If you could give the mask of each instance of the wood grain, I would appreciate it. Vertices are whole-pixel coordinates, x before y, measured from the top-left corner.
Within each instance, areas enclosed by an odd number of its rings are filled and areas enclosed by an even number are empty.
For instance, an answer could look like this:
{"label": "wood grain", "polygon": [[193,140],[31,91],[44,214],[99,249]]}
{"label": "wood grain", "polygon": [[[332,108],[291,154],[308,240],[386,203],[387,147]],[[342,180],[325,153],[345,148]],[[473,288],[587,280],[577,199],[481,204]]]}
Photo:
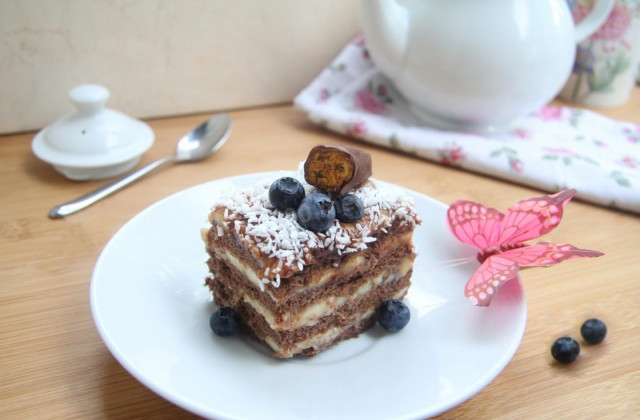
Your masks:
{"label": "wood grain", "polygon": [[[163,170],[80,213],[61,220],[47,219],[48,208],[94,189],[103,182],[78,183],[65,180],[48,165],[37,160],[29,149],[34,133],[0,137],[0,253],[2,260],[0,267],[0,418],[192,418],[196,417],[162,399],[129,375],[111,356],[95,330],[89,307],[89,283],[93,267],[104,245],[126,221],[146,207],[168,195],[194,185],[237,174],[294,168],[314,144],[332,142],[355,144],[349,140],[316,127],[290,106],[231,111],[235,124],[231,139],[218,153],[203,163],[180,165]],[[607,256],[589,261],[569,261],[551,269],[531,269],[522,273],[528,304],[528,321],[522,342],[512,361],[491,384],[467,401],[438,418],[442,419],[581,418],[629,418],[640,414],[640,294],[637,282],[640,277],[640,220],[636,215],[572,201],[560,226],[547,239],[569,241],[580,247],[602,250]],[[446,203],[462,198],[481,201],[502,209],[539,191],[466,172],[367,145],[358,144],[373,154],[375,176],[420,192]],[[554,338],[566,334],[578,337],[579,326],[588,316],[604,319],[610,331],[603,345],[585,346],[578,361],[569,366],[557,365],[548,352]],[[175,141],[206,117],[202,115],[149,121],[157,136],[155,147],[144,156],[144,163],[173,152]],[[622,108],[597,110],[607,116],[640,123],[640,89],[636,88],[630,101]]]}

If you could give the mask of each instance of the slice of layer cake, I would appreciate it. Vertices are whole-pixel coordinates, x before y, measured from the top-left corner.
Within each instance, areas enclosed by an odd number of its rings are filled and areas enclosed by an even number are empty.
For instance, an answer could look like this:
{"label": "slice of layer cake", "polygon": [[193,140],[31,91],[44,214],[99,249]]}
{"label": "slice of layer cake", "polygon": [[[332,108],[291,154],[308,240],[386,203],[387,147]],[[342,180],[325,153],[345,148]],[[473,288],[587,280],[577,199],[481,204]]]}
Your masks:
{"label": "slice of layer cake", "polygon": [[[358,222],[346,223],[334,220],[326,231],[316,233],[301,226],[295,211],[281,211],[274,208],[269,199],[269,189],[274,179],[269,179],[252,187],[227,193],[218,199],[209,215],[210,227],[201,231],[209,257],[210,275],[205,282],[213,293],[216,305],[234,308],[241,320],[241,325],[256,339],[271,349],[275,357],[286,358],[299,354],[312,355],[347,338],[354,337],[375,323],[377,309],[386,300],[403,298],[409,287],[415,253],[411,236],[418,220],[411,198],[399,190],[368,181],[349,192],[362,200],[364,213]],[[316,189],[306,183],[300,172],[285,174],[298,180],[308,195]]]}

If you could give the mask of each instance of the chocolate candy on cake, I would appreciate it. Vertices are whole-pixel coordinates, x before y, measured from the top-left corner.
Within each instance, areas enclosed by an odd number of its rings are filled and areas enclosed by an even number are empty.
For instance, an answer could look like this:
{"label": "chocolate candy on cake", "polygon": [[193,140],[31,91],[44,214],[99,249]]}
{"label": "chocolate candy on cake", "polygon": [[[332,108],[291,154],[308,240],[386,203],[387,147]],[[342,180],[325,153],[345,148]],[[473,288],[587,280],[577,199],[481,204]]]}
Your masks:
{"label": "chocolate candy on cake", "polygon": [[318,145],[311,150],[304,165],[304,175],[307,182],[330,195],[334,200],[348,192],[352,189],[364,183],[372,174],[372,163],[370,154],[358,148],[341,145]]}

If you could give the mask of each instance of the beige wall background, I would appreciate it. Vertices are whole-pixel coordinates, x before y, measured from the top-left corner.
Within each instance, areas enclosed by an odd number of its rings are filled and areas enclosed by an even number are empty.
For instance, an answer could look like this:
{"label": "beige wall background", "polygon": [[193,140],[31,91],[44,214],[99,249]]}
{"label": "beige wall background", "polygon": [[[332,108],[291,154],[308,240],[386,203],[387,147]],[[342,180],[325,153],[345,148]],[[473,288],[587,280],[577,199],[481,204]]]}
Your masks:
{"label": "beige wall background", "polygon": [[176,115],[288,102],[318,74],[359,31],[358,0],[0,0],[0,134],[40,129],[74,110],[67,97],[68,90],[81,83],[97,83],[109,88],[111,96],[107,106],[140,118]]}

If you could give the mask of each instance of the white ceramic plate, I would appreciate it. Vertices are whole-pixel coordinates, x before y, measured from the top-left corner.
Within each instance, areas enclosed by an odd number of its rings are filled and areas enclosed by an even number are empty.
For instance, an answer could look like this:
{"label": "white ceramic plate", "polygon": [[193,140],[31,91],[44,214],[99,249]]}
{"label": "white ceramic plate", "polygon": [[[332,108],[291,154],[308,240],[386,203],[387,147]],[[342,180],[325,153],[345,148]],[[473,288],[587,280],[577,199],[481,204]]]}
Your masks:
{"label": "white ceramic plate", "polygon": [[283,361],[271,358],[260,346],[241,336],[226,338],[217,337],[209,329],[209,317],[215,308],[210,294],[203,284],[207,272],[206,255],[200,234],[216,192],[231,185],[245,186],[276,174],[261,173],[214,181],[179,192],[151,206],[132,219],[110,240],[97,261],[91,284],[91,309],[99,332],[115,358],[139,381],[169,401],[204,417],[239,419],[389,419],[422,418],[438,414],[468,399],[495,378],[513,356],[521,340],[526,320],[526,306],[520,281],[507,282],[489,308],[474,307],[463,295],[464,284],[477,266],[476,262],[447,269],[433,270],[444,261],[475,255],[474,250],[458,242],[448,231],[445,221],[446,205],[420,194],[408,191],[415,199],[423,224],[415,231],[414,238],[419,255],[415,264],[411,287],[407,299],[413,317],[407,327],[396,334],[385,333],[378,325],[358,338],[345,341],[312,358],[297,358]]}

